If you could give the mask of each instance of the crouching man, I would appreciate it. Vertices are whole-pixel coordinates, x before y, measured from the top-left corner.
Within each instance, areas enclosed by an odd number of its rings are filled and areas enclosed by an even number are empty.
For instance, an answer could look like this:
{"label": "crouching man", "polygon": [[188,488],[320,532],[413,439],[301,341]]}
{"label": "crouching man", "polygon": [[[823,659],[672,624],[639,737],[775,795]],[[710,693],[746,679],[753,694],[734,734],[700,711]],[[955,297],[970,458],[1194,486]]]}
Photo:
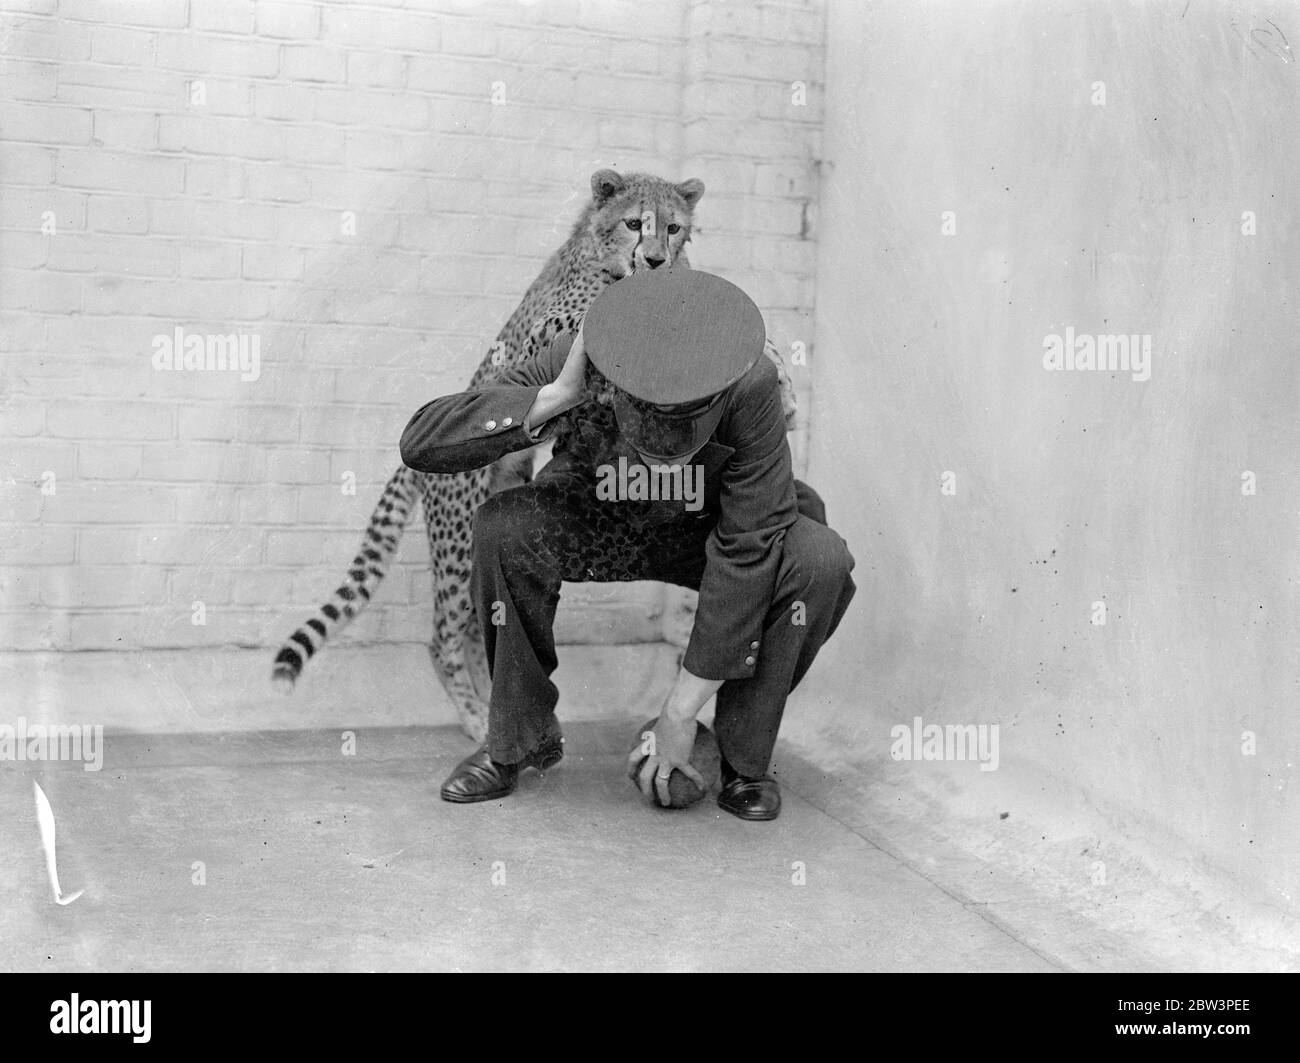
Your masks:
{"label": "crouching man", "polygon": [[[467,471],[556,435],[555,457],[532,482],[495,494],[477,512],[473,532],[473,591],[492,679],[488,742],[459,765],[440,790],[444,800],[463,803],[498,799],[513,792],[520,769],[550,767],[563,755],[552,676],[557,663],[552,629],[562,581],[660,580],[700,591],[694,628],[670,697],[655,725],[654,756],[647,757],[635,781],[648,797],[655,786],[666,803],[668,778],[676,768],[703,784],[690,762],[698,712],[717,693],[714,728],[723,757],[719,807],[745,820],[772,820],[780,813],[780,787],[767,773],[787,698],[836,627],[854,595],[853,559],[841,537],[826,526],[820,498],[793,479],[776,369],[763,354],[765,330],[758,308],[739,288],[706,272],[684,269],[632,274],[605,289],[592,305],[577,336],[560,335],[545,353],[505,374],[498,385],[433,400],[415,414],[401,437],[402,461],[428,474]],[[629,757],[629,771],[643,759],[639,748]]]}

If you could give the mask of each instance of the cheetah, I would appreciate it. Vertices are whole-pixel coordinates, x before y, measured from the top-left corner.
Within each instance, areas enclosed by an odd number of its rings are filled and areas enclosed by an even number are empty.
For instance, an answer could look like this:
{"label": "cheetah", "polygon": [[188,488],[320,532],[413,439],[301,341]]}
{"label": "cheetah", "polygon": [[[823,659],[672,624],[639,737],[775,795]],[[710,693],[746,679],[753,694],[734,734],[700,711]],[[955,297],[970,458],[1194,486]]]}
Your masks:
{"label": "cheetah", "polygon": [[[385,575],[418,500],[426,516],[434,592],[434,629],[429,651],[437,675],[457,710],[462,729],[477,742],[485,740],[490,683],[478,619],[469,593],[472,556],[472,521],[477,508],[492,494],[531,479],[532,452],[508,455],[489,468],[456,474],[426,474],[401,466],[388,480],[346,578],[326,603],[284,642],[274,660],[272,681],[280,691],[291,691],[307,661],[365,607]],[[515,365],[545,349],[560,332],[576,331],[594,298],[611,283],[637,270],[689,265],[684,249],[691,236],[694,210],[705,190],[698,178],[674,183],[646,174],[621,174],[604,168],[591,176],[591,194],[566,241],[550,258],[470,379],[469,389],[488,386]],[[781,372],[783,401],[788,424],[795,414],[793,391],[779,354],[769,340],[765,351]]]}

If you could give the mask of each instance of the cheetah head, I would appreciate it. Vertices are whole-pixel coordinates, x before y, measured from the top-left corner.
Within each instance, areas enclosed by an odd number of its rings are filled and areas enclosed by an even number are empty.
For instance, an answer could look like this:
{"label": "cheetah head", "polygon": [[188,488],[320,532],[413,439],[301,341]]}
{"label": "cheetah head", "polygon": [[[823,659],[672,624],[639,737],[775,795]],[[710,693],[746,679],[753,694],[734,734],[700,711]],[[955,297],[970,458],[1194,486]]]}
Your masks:
{"label": "cheetah head", "polygon": [[591,184],[593,196],[588,219],[590,235],[594,238],[601,269],[615,280],[639,270],[672,266],[690,238],[694,207],[705,191],[703,182],[692,178],[676,184],[645,174],[621,174],[604,168],[592,175]]}

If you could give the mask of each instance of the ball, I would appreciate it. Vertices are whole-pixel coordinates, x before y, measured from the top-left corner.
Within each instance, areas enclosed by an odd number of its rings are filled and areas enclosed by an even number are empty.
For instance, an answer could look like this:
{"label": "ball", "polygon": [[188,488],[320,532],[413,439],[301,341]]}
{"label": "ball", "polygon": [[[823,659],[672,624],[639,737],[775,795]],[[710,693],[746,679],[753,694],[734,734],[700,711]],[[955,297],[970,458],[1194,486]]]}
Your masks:
{"label": "ball", "polygon": [[[703,790],[688,776],[680,770],[674,770],[668,781],[669,802],[666,806],[660,800],[657,784],[652,783],[653,793],[652,802],[663,808],[686,808],[702,800],[719,781],[721,774],[721,752],[712,730],[697,720],[695,741],[689,763],[704,777],[706,786]],[[653,729],[658,718],[647,721],[638,731],[636,737],[636,747],[641,747],[644,741],[642,734]],[[632,776],[635,784],[647,758],[643,757],[637,764]]]}

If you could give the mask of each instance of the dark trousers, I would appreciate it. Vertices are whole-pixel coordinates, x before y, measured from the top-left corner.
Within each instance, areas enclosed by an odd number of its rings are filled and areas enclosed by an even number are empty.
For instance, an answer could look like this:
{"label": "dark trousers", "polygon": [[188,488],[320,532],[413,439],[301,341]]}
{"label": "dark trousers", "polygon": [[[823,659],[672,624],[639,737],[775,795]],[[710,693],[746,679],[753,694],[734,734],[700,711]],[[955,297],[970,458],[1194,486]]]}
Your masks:
{"label": "dark trousers", "polygon": [[[645,503],[596,501],[590,477],[564,472],[563,462],[553,463],[531,483],[495,494],[478,510],[474,525],[473,591],[492,679],[488,748],[494,761],[517,764],[560,729],[554,712],[559,692],[550,679],[557,663],[552,629],[562,581],[619,581],[653,579],[697,590],[705,567],[705,543],[717,515],[683,512],[665,518]],[[800,515],[784,536],[782,560],[761,636],[763,650],[753,676],[724,682],[717,694],[714,728],[724,758],[741,775],[762,776],[767,770],[787,698],[838,624],[854,594],[853,559],[840,536],[824,525],[824,508],[814,490],[796,481]],[[802,624],[792,621],[798,602],[802,607]]]}

